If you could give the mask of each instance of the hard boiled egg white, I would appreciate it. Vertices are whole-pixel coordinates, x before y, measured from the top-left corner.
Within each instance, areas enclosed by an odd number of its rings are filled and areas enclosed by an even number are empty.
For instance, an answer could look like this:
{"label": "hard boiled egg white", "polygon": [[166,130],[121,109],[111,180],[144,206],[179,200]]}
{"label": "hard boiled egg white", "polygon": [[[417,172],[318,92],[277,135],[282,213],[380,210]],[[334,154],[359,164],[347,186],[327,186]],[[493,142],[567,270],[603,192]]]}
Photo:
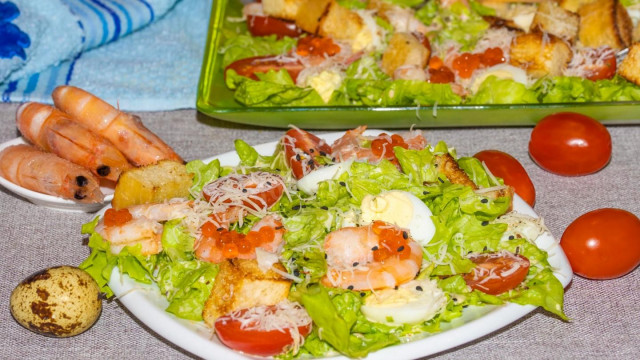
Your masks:
{"label": "hard boiled egg white", "polygon": [[366,224],[378,220],[393,224],[399,227],[409,230],[411,238],[423,246],[429,243],[436,231],[435,226],[431,218],[432,214],[430,210],[421,200],[411,193],[397,190],[382,193],[376,196],[366,195],[361,204],[362,216],[362,222]]}
{"label": "hard boiled egg white", "polygon": [[511,79],[524,85],[528,87],[529,80],[525,70],[511,65],[505,64],[500,64],[490,67],[479,73],[475,76],[471,85],[470,89],[472,93],[476,93],[485,79],[486,79],[490,76],[495,76],[499,79]]}
{"label": "hard boiled egg white", "polygon": [[348,161],[322,167],[309,173],[297,181],[297,188],[309,195],[312,195],[317,192],[320,182],[338,178],[350,168],[353,161]]}
{"label": "hard boiled egg white", "polygon": [[390,288],[376,291],[367,297],[360,309],[369,321],[391,325],[415,324],[430,320],[446,305],[446,298],[443,291],[437,286],[436,282],[429,279],[423,280],[414,280],[400,286],[396,289]]}

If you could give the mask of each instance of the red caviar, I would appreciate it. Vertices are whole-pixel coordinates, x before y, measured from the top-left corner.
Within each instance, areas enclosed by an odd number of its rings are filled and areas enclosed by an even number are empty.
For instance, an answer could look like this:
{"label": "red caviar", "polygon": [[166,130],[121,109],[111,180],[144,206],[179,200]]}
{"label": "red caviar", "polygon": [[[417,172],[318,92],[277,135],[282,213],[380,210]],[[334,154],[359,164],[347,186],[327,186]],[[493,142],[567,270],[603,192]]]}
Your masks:
{"label": "red caviar", "polygon": [[298,39],[296,53],[301,56],[307,56],[311,55],[316,56],[326,56],[324,55],[332,56],[340,52],[341,49],[339,45],[335,44],[331,38],[309,36]]}
{"label": "red caviar", "polygon": [[222,250],[223,256],[228,259],[235,258],[242,254],[250,254],[258,247],[264,244],[270,243],[275,238],[276,234],[275,230],[271,227],[265,226],[256,231],[251,231],[246,235],[233,230],[218,228],[211,222],[206,222],[201,228],[202,237],[211,238],[215,239],[215,244],[218,249]]}
{"label": "red caviar", "polygon": [[379,245],[373,250],[374,260],[378,262],[382,262],[389,258],[397,256],[403,260],[409,258],[411,251],[409,247],[409,242],[408,233],[396,227],[381,221],[375,221],[372,226],[373,232],[379,236]]}
{"label": "red caviar", "polygon": [[445,66],[442,60],[437,56],[432,56],[429,61],[428,67],[429,75],[429,83],[450,83],[455,81],[455,76],[453,72],[449,68]]}
{"label": "red caviar", "polygon": [[499,64],[505,62],[504,54],[500,48],[490,48],[481,53],[477,53],[473,54],[466,52],[454,58],[452,65],[453,68],[461,78],[470,78],[475,70]]}
{"label": "red caviar", "polygon": [[117,210],[110,208],[105,212],[104,217],[104,222],[105,226],[119,226],[125,224],[131,220],[132,220],[132,216],[128,209],[123,209]]}

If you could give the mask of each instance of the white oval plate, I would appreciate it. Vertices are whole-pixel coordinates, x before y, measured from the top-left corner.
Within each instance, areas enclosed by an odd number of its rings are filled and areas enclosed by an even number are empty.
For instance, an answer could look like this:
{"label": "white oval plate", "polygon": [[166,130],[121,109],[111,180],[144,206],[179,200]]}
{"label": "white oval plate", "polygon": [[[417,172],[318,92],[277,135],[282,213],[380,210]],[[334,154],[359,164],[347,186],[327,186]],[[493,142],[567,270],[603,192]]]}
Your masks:
{"label": "white oval plate", "polygon": [[[169,305],[155,284],[149,285],[138,283],[126,276],[121,276],[116,266],[113,271],[109,285],[123,305],[142,322],[161,336],[195,355],[207,359],[252,359],[246,355],[235,351],[220,343],[212,331],[201,322],[190,321],[178,318],[163,310]],[[449,323],[441,323],[442,331],[413,341],[385,348],[369,354],[366,359],[418,358],[440,352],[474,340],[499,329],[519,319],[534,310],[535,306],[509,303],[501,306],[467,307],[462,316]],[[549,256],[548,261],[554,270],[554,274],[565,288],[569,284],[573,273],[567,258],[558,243],[550,233],[546,232],[535,240],[538,247],[548,252]],[[539,217],[529,205],[516,195],[513,202],[514,211],[535,217]],[[234,151],[203,160],[207,162],[217,158],[224,165],[237,165],[240,159]],[[278,142],[257,145],[255,149],[262,154],[272,154]],[[331,143],[344,133],[329,133],[320,137]],[[383,131],[369,129],[365,134],[376,135]],[[336,359],[348,359],[345,357],[336,357]]]}
{"label": "white oval plate", "polygon": [[[114,189],[105,187],[100,187],[105,196],[104,201],[100,203],[80,203],[59,197],[41,193],[30,190],[13,183],[0,176],[0,183],[3,187],[37,205],[63,211],[84,212],[95,212],[104,207],[104,205],[110,203],[113,198]],[[0,144],[0,151],[9,146],[23,144],[28,144],[22,137]]]}

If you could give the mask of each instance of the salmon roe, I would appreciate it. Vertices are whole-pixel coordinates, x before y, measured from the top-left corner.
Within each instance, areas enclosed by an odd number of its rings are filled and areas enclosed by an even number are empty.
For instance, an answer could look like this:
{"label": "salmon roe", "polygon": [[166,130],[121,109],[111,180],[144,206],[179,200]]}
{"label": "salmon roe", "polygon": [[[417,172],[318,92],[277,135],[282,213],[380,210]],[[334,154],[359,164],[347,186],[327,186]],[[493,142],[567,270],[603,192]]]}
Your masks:
{"label": "salmon roe", "polygon": [[437,56],[432,56],[429,61],[428,67],[429,75],[429,83],[438,83],[443,84],[450,83],[455,81],[455,75],[450,68],[446,67],[441,59]]}
{"label": "salmon roe", "polygon": [[326,56],[324,55],[332,56],[340,52],[341,49],[339,45],[335,44],[331,38],[309,36],[298,39],[296,53],[301,56],[307,56],[311,55],[316,56]]}
{"label": "salmon roe", "polygon": [[251,231],[247,234],[242,234],[236,231],[222,228],[217,228],[212,222],[206,222],[201,228],[201,233],[203,237],[210,238],[214,240],[215,245],[222,253],[225,258],[230,259],[237,257],[242,254],[250,254],[257,248],[272,241],[275,237],[276,233],[273,228],[265,226],[256,231]]}
{"label": "salmon roe", "polygon": [[397,256],[400,260],[409,259],[411,251],[409,247],[408,233],[390,224],[380,221],[375,221],[372,226],[373,232],[378,235],[379,239],[378,246],[373,249],[374,260],[378,262],[383,262],[387,259]]}
{"label": "salmon roe", "polygon": [[110,208],[105,212],[104,217],[104,222],[105,226],[119,226],[125,224],[131,220],[132,220],[132,216],[128,209],[123,209],[117,210]]}
{"label": "salmon roe", "polygon": [[391,141],[389,141],[389,137],[386,133],[382,133],[377,138],[372,141],[371,146],[372,151],[374,155],[379,156],[383,156],[390,159],[395,158],[393,151],[393,147],[398,146],[406,149],[409,147],[404,140],[400,135],[394,134],[390,137]]}
{"label": "salmon roe", "polygon": [[490,48],[481,53],[477,53],[473,54],[465,52],[454,58],[452,66],[461,78],[470,78],[475,70],[496,65],[505,62],[504,54],[500,48]]}

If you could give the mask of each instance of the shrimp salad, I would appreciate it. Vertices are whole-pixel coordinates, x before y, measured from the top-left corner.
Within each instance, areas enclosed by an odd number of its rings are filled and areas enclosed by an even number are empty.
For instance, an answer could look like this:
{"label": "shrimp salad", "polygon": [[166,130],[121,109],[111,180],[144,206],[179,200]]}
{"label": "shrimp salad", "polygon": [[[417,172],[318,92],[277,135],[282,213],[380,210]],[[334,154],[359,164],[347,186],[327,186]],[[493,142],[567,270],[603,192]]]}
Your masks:
{"label": "shrimp salad", "polygon": [[[380,0],[268,0],[253,2],[231,0],[219,6],[225,18],[216,20],[221,22],[217,59],[220,75],[238,103],[250,107],[307,106],[372,106],[377,107],[476,104],[527,104],[616,101],[636,101],[640,99],[640,85],[616,63],[617,53],[640,39],[638,23],[640,4],[635,0],[620,1],[604,0],[578,9],[579,5],[593,2],[554,1]],[[593,22],[609,12],[620,18]]]}
{"label": "shrimp salad", "polygon": [[429,143],[419,129],[397,134],[365,132],[365,126],[348,131],[331,144],[312,133],[293,127],[284,134],[272,155],[260,154],[242,139],[234,142],[240,162],[235,166],[223,166],[218,159],[208,163],[198,160],[187,163],[186,168],[194,175],[189,197],[119,209],[110,209],[82,227],[93,252],[80,266],[92,275],[108,296],[114,295],[108,285],[113,268],[141,283],[155,283],[169,304],[166,311],[180,318],[201,322],[212,329],[220,341],[231,348],[250,355],[287,358],[332,356],[338,354],[356,358],[364,357],[370,352],[438,332],[442,325],[461,316],[468,306],[500,305],[509,302],[539,306],[563,319],[563,285],[554,275],[546,252],[535,246],[535,238],[547,230],[541,220],[512,211],[513,190],[493,175],[474,157],[457,157],[455,149],[442,142]]}

